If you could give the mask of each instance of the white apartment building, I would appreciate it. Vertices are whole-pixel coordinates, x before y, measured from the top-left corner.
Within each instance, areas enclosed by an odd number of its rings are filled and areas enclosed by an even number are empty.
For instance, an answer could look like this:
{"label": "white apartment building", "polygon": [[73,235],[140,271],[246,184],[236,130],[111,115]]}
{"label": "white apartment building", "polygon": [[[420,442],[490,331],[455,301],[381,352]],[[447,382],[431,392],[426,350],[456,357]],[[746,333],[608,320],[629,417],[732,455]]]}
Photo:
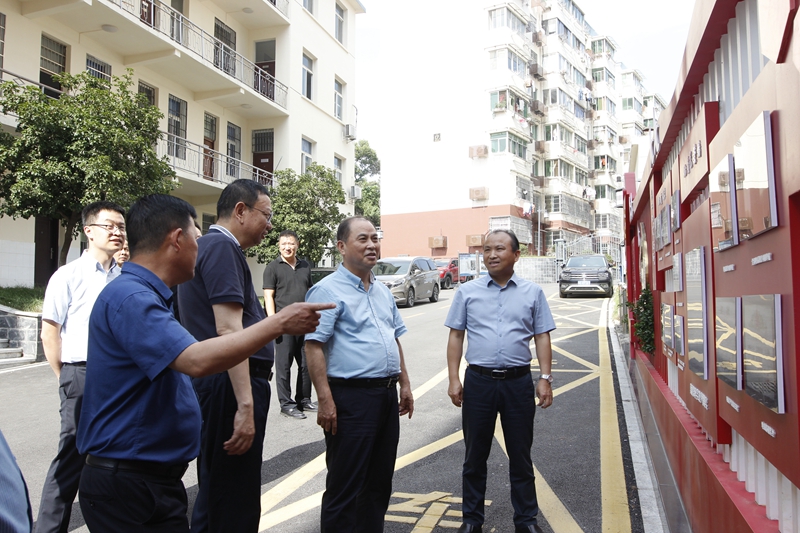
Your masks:
{"label": "white apartment building", "polygon": [[[409,76],[387,98],[417,111],[408,121],[398,121],[382,151],[382,220],[384,255],[409,254],[448,256],[482,249],[483,235],[491,229],[511,228],[532,254],[553,255],[558,239],[568,244],[588,235],[621,235],[622,215],[614,206],[614,191],[619,187],[616,176],[623,176],[631,138],[644,132],[642,74],[628,70],[615,59],[616,45],[611,37],[597,35],[584,18],[581,8],[571,0],[505,1],[472,0],[460,3],[459,24],[443,25],[439,22],[448,16],[441,7],[427,5],[424,17],[397,14],[401,28],[406,21],[421,33],[437,36],[421,44],[405,43],[401,52],[388,51],[386,74],[404,62],[434,64],[413,77]],[[433,53],[447,62],[431,60]]]}
{"label": "white apartment building", "polygon": [[[232,180],[246,177],[274,187],[273,171],[290,168],[302,173],[312,161],[334,169],[345,191],[351,194],[354,181],[354,129],[355,35],[356,15],[366,10],[358,0],[170,0],[168,4],[157,0],[0,0],[3,79],[58,88],[52,74],[87,70],[100,78],[123,73],[127,67],[134,69],[134,83],[164,115],[158,151],[176,171],[180,186],[172,193],[192,203],[205,230],[215,219],[216,203],[222,189]],[[0,219],[0,285],[45,284],[56,265],[59,244],[54,221]],[[0,120],[9,132],[16,126],[14,117],[4,116]],[[76,240],[68,258],[75,259],[81,248]],[[351,197],[341,210],[352,215]],[[253,261],[254,279],[260,279],[260,269]]]}

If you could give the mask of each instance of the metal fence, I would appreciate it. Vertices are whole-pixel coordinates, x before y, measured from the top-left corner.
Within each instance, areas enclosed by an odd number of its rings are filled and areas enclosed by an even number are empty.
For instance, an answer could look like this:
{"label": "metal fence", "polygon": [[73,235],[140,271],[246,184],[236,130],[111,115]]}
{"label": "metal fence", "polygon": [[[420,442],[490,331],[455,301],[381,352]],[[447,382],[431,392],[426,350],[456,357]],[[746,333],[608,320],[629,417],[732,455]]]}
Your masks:
{"label": "metal fence", "polygon": [[554,258],[546,257],[521,257],[515,266],[515,273],[520,277],[526,280],[539,284],[555,283],[558,278],[558,267]]}

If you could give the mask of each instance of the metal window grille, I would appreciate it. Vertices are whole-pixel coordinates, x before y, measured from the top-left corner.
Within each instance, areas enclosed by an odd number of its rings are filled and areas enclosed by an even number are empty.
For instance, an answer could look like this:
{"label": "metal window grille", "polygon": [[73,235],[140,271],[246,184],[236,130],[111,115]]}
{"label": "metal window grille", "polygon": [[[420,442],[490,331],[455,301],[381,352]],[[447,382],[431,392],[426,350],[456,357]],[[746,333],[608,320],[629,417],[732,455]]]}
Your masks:
{"label": "metal window grille", "polygon": [[230,75],[235,76],[236,68],[236,32],[218,19],[215,19],[214,37],[219,40],[214,45],[214,65]]}
{"label": "metal window grille", "polygon": [[[0,12],[0,68],[3,68],[4,62],[3,63],[4,53],[5,38],[6,22],[6,15]],[[0,73],[0,79],[2,79],[2,75]]]}
{"label": "metal window grille", "polygon": [[187,102],[170,94],[169,98],[168,109],[168,154],[179,159],[186,159],[186,146]]}
{"label": "metal window grille", "polygon": [[91,55],[87,54],[86,59],[86,65],[87,71],[91,76],[108,81],[111,81],[111,65],[100,60]]}
{"label": "metal window grille", "polygon": [[139,81],[138,88],[138,94],[144,94],[148,102],[152,106],[157,106],[156,95],[156,88],[146,83]]}
{"label": "metal window grille", "polygon": [[239,170],[239,166],[241,155],[241,128],[233,123],[228,122],[227,127],[227,152],[228,158],[226,166],[226,174],[231,177],[238,178]]}
{"label": "metal window grille", "polygon": [[207,234],[211,225],[216,223],[217,218],[214,214],[204,213],[202,215],[202,233],[203,235]]}
{"label": "metal window grille", "polygon": [[205,112],[204,117],[204,138],[212,141],[216,141],[217,133],[217,118]]}
{"label": "metal window grille", "polygon": [[41,43],[41,52],[40,67],[49,72],[56,74],[60,74],[66,70],[66,53],[68,47],[42,34]]}
{"label": "metal window grille", "polygon": [[254,153],[270,152],[274,151],[274,129],[265,129],[263,130],[254,130],[253,133],[252,147]]}

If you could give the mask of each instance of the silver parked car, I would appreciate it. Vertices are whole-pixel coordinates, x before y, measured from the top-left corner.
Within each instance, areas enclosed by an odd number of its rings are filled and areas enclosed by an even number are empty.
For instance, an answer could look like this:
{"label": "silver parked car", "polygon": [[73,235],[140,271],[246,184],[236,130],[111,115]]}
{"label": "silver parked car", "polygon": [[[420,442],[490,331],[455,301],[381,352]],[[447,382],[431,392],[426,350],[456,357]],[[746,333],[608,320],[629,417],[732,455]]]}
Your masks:
{"label": "silver parked car", "polygon": [[392,293],[398,305],[404,305],[411,308],[419,298],[428,298],[432,302],[438,301],[440,288],[439,283],[439,273],[433,260],[427,257],[393,257],[380,259],[372,270],[378,280],[386,285]]}

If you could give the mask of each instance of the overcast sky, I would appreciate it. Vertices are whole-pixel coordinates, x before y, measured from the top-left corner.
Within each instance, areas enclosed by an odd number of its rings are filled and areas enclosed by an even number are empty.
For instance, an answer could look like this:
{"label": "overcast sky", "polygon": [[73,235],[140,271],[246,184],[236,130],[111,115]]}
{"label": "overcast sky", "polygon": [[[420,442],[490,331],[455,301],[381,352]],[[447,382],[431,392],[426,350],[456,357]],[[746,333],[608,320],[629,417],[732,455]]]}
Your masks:
{"label": "overcast sky", "polygon": [[[667,102],[671,99],[675,86],[695,0],[672,0],[665,2],[658,0],[578,0],[578,4],[584,12],[586,20],[598,34],[610,35],[620,48],[614,58],[624,63],[626,67],[638,69],[645,76],[645,86],[650,91],[658,92]],[[409,9],[411,4],[398,0],[361,0],[367,12],[356,17],[356,106],[358,110],[358,138],[369,140],[380,156],[381,128],[392,127],[392,121],[381,120],[382,86],[385,82],[369,75],[381,57],[381,49],[388,46],[403,46],[402,42],[382,42],[380,29],[392,24],[392,11]],[[436,2],[449,1],[456,7],[459,0],[427,0]],[[413,32],[409,32],[408,37],[415,38]]]}

